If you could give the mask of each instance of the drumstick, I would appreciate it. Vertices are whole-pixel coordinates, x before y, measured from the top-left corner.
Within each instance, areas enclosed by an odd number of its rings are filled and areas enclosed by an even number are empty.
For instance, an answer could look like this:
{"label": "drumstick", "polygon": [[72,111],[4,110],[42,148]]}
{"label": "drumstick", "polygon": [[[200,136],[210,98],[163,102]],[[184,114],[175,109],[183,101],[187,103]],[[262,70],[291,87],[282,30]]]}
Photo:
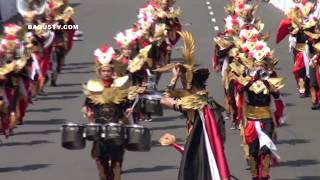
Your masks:
{"label": "drumstick", "polygon": [[133,104],[131,107],[132,111],[127,114],[127,118],[129,118],[129,117],[132,113],[134,108],[138,102],[139,98],[139,95],[137,95]]}

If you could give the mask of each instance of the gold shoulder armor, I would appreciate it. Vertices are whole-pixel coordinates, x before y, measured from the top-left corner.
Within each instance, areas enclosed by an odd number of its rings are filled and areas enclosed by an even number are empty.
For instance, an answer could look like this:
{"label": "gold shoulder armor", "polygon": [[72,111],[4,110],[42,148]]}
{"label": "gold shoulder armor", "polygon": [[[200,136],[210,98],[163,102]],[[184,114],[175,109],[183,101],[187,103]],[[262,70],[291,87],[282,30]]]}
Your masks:
{"label": "gold shoulder armor", "polygon": [[197,95],[188,95],[190,96],[183,97],[177,101],[177,105],[181,105],[183,107],[181,108],[195,110],[203,108],[204,106],[208,104],[207,98],[205,96]]}
{"label": "gold shoulder armor", "polygon": [[183,97],[191,95],[190,94],[190,92],[186,90],[182,89],[177,90],[179,89],[175,90],[169,90],[164,93],[165,98],[166,97],[175,98],[179,98]]}

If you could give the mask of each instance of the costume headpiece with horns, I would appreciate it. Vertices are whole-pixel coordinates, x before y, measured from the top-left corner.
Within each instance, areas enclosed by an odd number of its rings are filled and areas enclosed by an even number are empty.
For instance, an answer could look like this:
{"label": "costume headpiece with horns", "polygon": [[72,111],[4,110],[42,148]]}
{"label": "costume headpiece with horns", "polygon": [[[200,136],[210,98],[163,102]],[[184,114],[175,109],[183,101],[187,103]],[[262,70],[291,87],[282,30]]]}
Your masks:
{"label": "costume headpiece with horns", "polygon": [[95,58],[95,62],[97,69],[102,68],[100,67],[108,66],[112,67],[113,62],[112,62],[116,55],[115,50],[111,47],[106,44],[104,44],[99,48],[94,51]]}

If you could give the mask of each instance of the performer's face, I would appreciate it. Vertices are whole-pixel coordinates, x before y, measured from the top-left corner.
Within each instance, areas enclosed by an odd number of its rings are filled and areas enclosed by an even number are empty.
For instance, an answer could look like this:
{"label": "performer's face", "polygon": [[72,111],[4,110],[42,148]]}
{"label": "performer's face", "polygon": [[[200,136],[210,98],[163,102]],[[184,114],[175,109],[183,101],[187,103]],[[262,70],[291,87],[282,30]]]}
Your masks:
{"label": "performer's face", "polygon": [[261,70],[266,70],[267,68],[265,64],[261,62],[257,63],[254,64],[254,69],[258,71]]}
{"label": "performer's face", "polygon": [[103,67],[102,69],[101,67],[100,74],[100,78],[104,80],[111,80],[113,75],[113,68],[111,67]]}
{"label": "performer's face", "polygon": [[162,9],[167,9],[169,7],[169,3],[168,0],[161,0],[161,1],[160,5]]}
{"label": "performer's face", "polygon": [[132,53],[132,51],[130,47],[127,47],[123,48],[122,52],[123,50],[123,55],[127,57],[130,57]]}

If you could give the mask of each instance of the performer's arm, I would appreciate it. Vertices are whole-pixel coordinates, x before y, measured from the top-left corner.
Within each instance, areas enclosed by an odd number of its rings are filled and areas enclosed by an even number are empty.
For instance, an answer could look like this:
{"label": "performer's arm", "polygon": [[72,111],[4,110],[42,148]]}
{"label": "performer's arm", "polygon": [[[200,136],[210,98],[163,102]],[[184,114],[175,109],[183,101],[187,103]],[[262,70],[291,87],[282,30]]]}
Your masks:
{"label": "performer's arm", "polygon": [[179,145],[175,143],[173,143],[172,146],[173,147],[178,151],[181,153],[185,152],[184,151],[184,147],[181,145]]}

